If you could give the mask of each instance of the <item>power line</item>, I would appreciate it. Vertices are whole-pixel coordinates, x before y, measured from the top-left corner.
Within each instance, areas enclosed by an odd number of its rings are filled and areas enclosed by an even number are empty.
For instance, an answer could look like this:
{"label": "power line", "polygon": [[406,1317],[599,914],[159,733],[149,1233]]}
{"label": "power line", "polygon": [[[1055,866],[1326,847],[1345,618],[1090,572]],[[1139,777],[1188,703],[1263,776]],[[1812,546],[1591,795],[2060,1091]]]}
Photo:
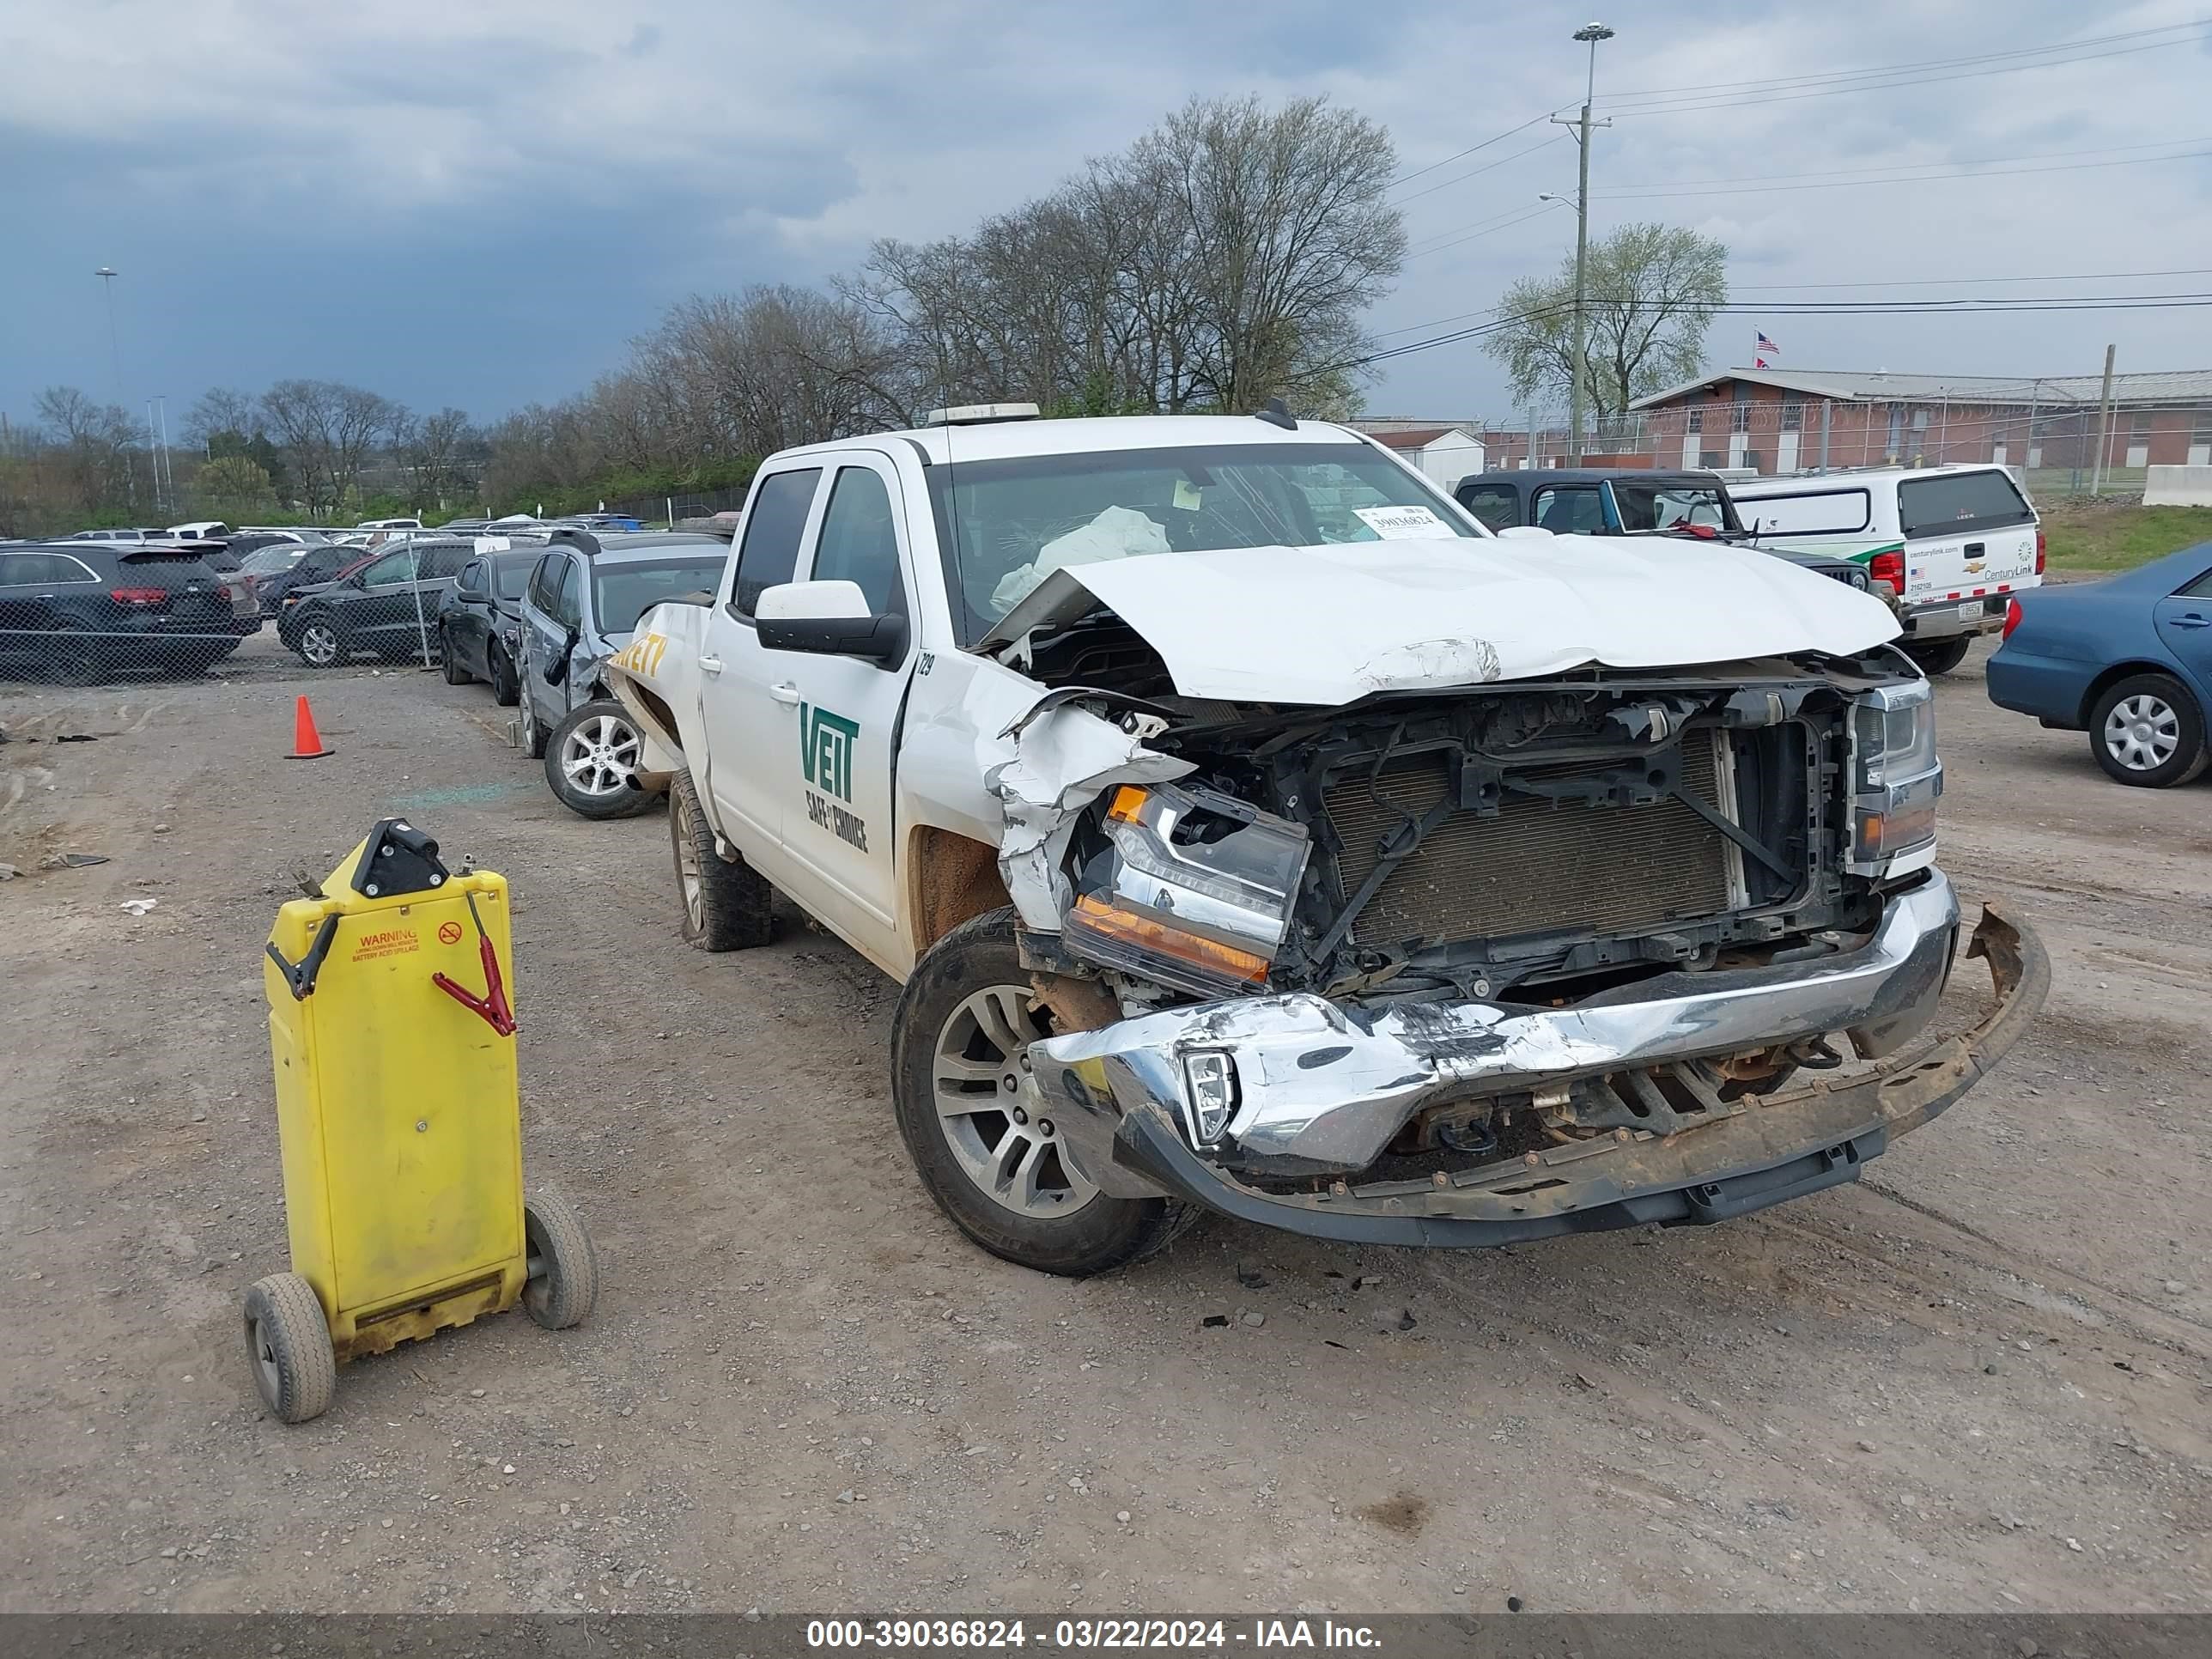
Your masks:
{"label": "power line", "polygon": [[1919,60],[1798,76],[1772,77],[1735,82],[1704,82],[1694,88],[1673,88],[1635,89],[1608,94],[1601,102],[1610,103],[1642,98],[1684,99],[1737,90],[1774,90],[1854,79],[1957,67],[2027,58],[2038,58],[2126,40],[2136,40],[2197,28],[2212,20],[2200,19],[2191,21],[2053,43],[2049,45],[1944,59]]}
{"label": "power line", "polygon": [[2145,279],[2180,275],[2212,275],[2212,268],[2186,268],[2141,271],[2115,271],[2024,276],[2014,275],[1964,278],[1913,278],[1902,281],[1893,278],[1867,282],[1842,282],[1789,284],[1732,285],[1732,291],[1742,293],[1799,291],[1814,289],[1962,285],[1974,283],[2014,283],[2067,281]]}
{"label": "power line", "polygon": [[1637,191],[1601,192],[1595,199],[1623,199],[1651,200],[1858,187],[1873,185],[1909,185],[1970,178],[1983,179],[2154,165],[2212,155],[2212,149],[2200,149],[2160,156],[2148,156],[2023,167],[1988,167],[1979,163],[1967,164],[1971,170],[1923,173],[1909,177],[1898,176],[1723,188],[1676,190],[1657,187]]}
{"label": "power line", "polygon": [[[1882,289],[2100,280],[2142,280],[2175,276],[2212,275],[2212,267],[2132,271],[2114,271],[1941,278],[1893,279],[1786,284],[1731,284],[1731,294],[1784,293],[1833,289]],[[1382,339],[1475,318],[1492,315],[1498,308],[1493,307],[1377,331],[1372,337]]]}
{"label": "power line", "polygon": [[1562,132],[1528,148],[1425,187],[1400,198],[1394,205],[1402,207],[1406,203],[1507,165],[1551,146],[1565,141],[1568,134]]}
{"label": "power line", "polygon": [[[2212,305],[2212,291],[2162,295],[2063,295],[1916,300],[1889,301],[1729,303],[1711,308],[1710,315],[1739,315],[1757,317],[1838,315],[1949,315],[2150,309],[2198,308]],[[1358,367],[1486,336],[1520,323],[1561,315],[1571,310],[1571,303],[1562,300],[1510,317],[1370,353],[1340,367]]]}
{"label": "power line", "polygon": [[1479,143],[1468,147],[1436,161],[1404,173],[1392,182],[1388,188],[1394,189],[1403,184],[1503,141],[1547,120],[1553,112],[1547,111]]}
{"label": "power line", "polygon": [[1949,158],[1922,163],[1871,164],[1863,167],[1843,167],[1797,173],[1682,180],[1663,179],[1632,183],[1622,189],[1641,191],[1838,179],[1849,174],[1907,173],[1942,167],[1962,167],[2113,155],[2126,152],[2166,149],[2183,144],[2212,144],[2212,134],[2185,138],[2102,147],[2064,152],[2041,152],[1989,158]]}
{"label": "power line", "polygon": [[1619,114],[1632,116],[1656,116],[1720,108],[1738,109],[1777,102],[1884,90],[2051,67],[2166,48],[2185,43],[2185,38],[2027,63],[1995,65],[1988,68],[1882,81],[1867,81],[1847,85],[1779,93],[1771,96],[1747,94],[1698,102],[1665,104],[1655,103],[1616,109]]}
{"label": "power line", "polygon": [[1437,234],[1452,239],[1415,248],[1406,256],[1408,260],[1419,258],[1457,246],[1482,236],[1528,222],[1563,204],[1558,202],[1543,202],[1484,221],[1455,228],[1454,231]]}

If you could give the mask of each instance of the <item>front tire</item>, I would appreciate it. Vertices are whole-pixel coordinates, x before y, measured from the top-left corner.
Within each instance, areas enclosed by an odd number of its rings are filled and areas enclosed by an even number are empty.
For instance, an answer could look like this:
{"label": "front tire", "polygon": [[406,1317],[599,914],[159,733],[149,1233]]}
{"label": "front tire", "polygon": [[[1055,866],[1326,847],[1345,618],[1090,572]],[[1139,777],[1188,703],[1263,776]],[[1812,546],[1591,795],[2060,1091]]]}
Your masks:
{"label": "front tire", "polygon": [[1955,637],[1918,643],[1905,643],[1902,647],[1906,654],[1930,678],[1947,673],[1956,668],[1964,661],[1972,645],[1972,635],[1961,635]]}
{"label": "front tire", "polygon": [[902,993],[893,1030],[893,1095],[898,1127],[924,1184],[943,1212],[971,1239],[993,1255],[1043,1273],[1080,1278],[1133,1264],[1163,1249],[1199,1218],[1195,1207],[1169,1199],[1121,1199],[1101,1192],[1069,1160],[1029,1078],[1026,1049],[1051,1030],[1017,948],[1014,912],[1008,907],[974,918],[940,939],[924,956]]}
{"label": "front tire", "polygon": [[2091,749],[2100,767],[2116,781],[2130,787],[2164,787],[2189,782],[2203,773],[2212,757],[2206,745],[2203,714],[2187,689],[2168,675],[2153,673],[2129,677],[2107,688],[2094,705],[2088,723]]}
{"label": "front tire", "polygon": [[733,862],[720,858],[689,770],[677,772],[669,793],[669,822],[679,892],[683,901],[682,937],[696,949],[715,953],[768,945],[773,937],[772,890],[769,883],[742,860]]}
{"label": "front tire", "polygon": [[448,629],[441,629],[438,638],[442,675],[447,684],[455,685],[469,684],[475,678],[462,663],[454,641]]}
{"label": "front tire", "polygon": [[643,750],[643,736],[635,720],[620,702],[602,699],[573,708],[553,730],[545,744],[544,771],[552,791],[570,810],[587,818],[607,819],[633,815],[650,805],[653,796],[638,787],[634,775]]}

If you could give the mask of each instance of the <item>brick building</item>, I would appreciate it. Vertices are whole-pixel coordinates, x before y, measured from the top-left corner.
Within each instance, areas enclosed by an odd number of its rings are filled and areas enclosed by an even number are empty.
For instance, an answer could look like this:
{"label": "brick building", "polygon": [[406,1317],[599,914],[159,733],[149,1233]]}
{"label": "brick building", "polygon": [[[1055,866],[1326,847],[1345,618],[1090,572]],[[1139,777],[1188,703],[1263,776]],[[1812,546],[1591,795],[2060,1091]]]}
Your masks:
{"label": "brick building", "polygon": [[[2026,378],[1732,368],[1638,399],[1612,447],[1645,454],[1659,465],[1751,468],[1766,474],[1869,465],[1991,461],[2031,470],[2092,467],[2096,458],[2101,375]],[[2212,465],[2212,370],[2116,374],[2105,470],[2136,470],[2150,465]]]}

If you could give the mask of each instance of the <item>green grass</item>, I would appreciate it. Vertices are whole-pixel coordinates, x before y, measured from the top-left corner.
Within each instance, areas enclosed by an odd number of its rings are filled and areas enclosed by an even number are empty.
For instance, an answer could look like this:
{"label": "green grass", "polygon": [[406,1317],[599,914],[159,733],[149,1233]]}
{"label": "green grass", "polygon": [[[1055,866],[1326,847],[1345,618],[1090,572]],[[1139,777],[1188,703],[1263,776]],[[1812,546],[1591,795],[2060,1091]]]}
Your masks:
{"label": "green grass", "polygon": [[2212,507],[2110,506],[2070,508],[2058,504],[2043,516],[2050,570],[2069,574],[2105,574],[2129,569],[2166,555],[2212,539]]}

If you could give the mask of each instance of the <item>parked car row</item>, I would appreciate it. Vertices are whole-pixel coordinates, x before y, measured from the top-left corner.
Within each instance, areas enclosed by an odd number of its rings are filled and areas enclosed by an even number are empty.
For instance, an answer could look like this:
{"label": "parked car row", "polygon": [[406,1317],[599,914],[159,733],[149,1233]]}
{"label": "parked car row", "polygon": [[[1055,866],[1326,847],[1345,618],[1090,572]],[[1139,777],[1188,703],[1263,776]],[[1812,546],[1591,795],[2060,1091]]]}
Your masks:
{"label": "parked car row", "polygon": [[704,533],[611,532],[603,536],[562,526],[531,545],[479,550],[476,537],[421,536],[343,571],[337,578],[291,596],[279,621],[279,635],[312,666],[334,666],[362,652],[399,661],[428,647],[450,684],[488,682],[496,704],[517,708],[520,745],[542,765],[556,798],[583,817],[607,819],[647,808],[663,792],[638,781],[645,740],[632,715],[611,696],[602,672],[608,659],[626,647],[640,616],[666,599],[713,587],[728,555],[725,539]]}

